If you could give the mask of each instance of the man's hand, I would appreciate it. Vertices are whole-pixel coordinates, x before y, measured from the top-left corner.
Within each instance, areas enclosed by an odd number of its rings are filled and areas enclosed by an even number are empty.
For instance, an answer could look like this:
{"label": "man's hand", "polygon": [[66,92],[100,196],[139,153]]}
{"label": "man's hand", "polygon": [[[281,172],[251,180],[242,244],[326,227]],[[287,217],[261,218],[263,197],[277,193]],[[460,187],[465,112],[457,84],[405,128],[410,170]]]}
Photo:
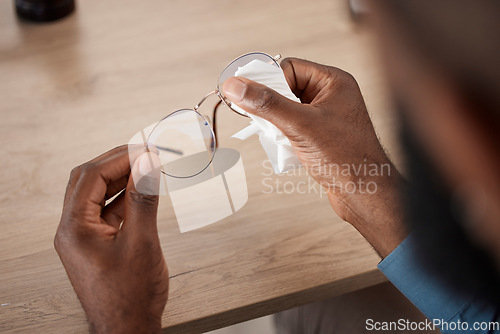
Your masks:
{"label": "man's hand", "polygon": [[[157,218],[158,196],[141,194],[135,188],[131,175],[129,156],[135,160],[132,170],[133,176],[145,181],[140,183],[150,188],[158,187],[160,178],[159,159],[155,153],[145,153],[143,148],[131,153],[126,145],[114,149],[72,170],[66,192],[61,220],[54,242],[57,251],[86,313],[93,331],[111,333],[152,333],[161,331],[161,318],[168,296],[168,271],[158,237],[156,216]],[[157,189],[149,189],[150,193],[141,189],[141,193],[158,194]],[[110,204],[106,205],[104,201],[120,193]]]}
{"label": "man's hand", "polygon": [[[297,103],[282,96],[271,89],[247,79],[239,77],[231,78],[224,83],[222,91],[229,100],[245,110],[269,121],[278,127],[289,139],[297,155],[312,177],[327,190],[330,203],[339,216],[357,228],[382,256],[388,255],[407,235],[402,223],[402,210],[398,200],[398,187],[403,180],[386,155],[378,140],[357,83],[351,75],[337,68],[321,65],[303,60],[289,58],[282,61],[281,65],[289,85],[296,96],[300,98],[302,103]],[[368,171],[375,166],[384,167],[385,175],[375,175],[365,172],[365,165]],[[370,182],[374,182],[377,187],[373,195],[373,183],[370,189],[362,189]],[[344,164],[350,165],[354,168],[346,173]],[[390,175],[387,175],[387,165],[390,169]]]}

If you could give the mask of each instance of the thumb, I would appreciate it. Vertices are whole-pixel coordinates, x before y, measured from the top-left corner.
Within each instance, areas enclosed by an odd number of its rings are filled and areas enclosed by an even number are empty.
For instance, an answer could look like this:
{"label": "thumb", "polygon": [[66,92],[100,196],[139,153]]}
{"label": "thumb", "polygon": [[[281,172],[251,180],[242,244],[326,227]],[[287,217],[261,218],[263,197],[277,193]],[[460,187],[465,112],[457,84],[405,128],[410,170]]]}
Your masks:
{"label": "thumb", "polygon": [[161,173],[161,163],[157,154],[151,152],[147,152],[140,155],[134,162],[126,189],[125,198],[124,229],[132,230],[132,235],[138,236],[143,235],[149,231],[156,233],[157,229],[156,225],[157,213],[159,198],[159,189]]}
{"label": "thumb", "polygon": [[222,94],[232,102],[246,111],[269,121],[275,125],[286,135],[290,126],[301,124],[304,120],[306,115],[304,111],[305,105],[291,100],[268,87],[243,77],[233,77],[227,79],[224,83],[222,89]]}

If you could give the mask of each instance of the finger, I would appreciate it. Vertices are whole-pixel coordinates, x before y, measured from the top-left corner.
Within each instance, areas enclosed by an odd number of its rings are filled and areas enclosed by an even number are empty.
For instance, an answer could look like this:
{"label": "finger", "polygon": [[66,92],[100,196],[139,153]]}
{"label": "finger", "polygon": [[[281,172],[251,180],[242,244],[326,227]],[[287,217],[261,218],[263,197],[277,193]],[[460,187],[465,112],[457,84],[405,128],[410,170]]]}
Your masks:
{"label": "finger", "polygon": [[102,212],[101,216],[104,222],[109,225],[119,228],[123,220],[125,207],[125,192],[123,192],[115,198],[112,202],[105,206]]}
{"label": "finger", "polygon": [[125,194],[125,215],[122,230],[130,237],[134,238],[157,237],[157,212],[159,197],[158,198],[161,173],[161,163],[159,157],[154,153],[148,152],[139,156],[134,163]]}
{"label": "finger", "polygon": [[327,97],[325,93],[331,92],[333,87],[341,78],[349,74],[348,73],[338,68],[319,64],[305,60],[296,58],[285,58],[280,64],[289,85],[293,93],[300,98],[303,103],[313,104],[320,103],[323,98]]}
{"label": "finger", "polygon": [[[91,160],[86,163],[76,167],[72,169],[66,190],[65,199],[65,204],[71,196],[79,178],[82,170],[86,164],[95,164],[101,161],[108,159],[117,155],[122,154],[128,150],[127,145],[121,145],[111,150],[106,152]],[[119,185],[123,184],[122,189],[126,186],[126,181],[119,180]],[[108,198],[110,198],[115,195],[110,192]],[[115,188],[113,184],[109,184],[111,189]],[[127,176],[125,180],[129,180]]]}
{"label": "finger", "polygon": [[109,184],[107,189],[106,191],[105,200],[107,200],[111,198],[117,194],[125,188],[128,182],[128,179],[130,174],[128,172],[127,174],[115,181]]}
{"label": "finger", "polygon": [[[131,152],[127,146],[120,146],[100,156],[81,166],[78,170],[78,178],[70,195],[72,208],[77,211],[84,212],[90,217],[97,219],[100,215],[103,201],[108,196],[116,194],[124,176],[127,176],[130,172],[130,164],[129,160],[138,154],[137,152]],[[108,191],[108,187],[111,187],[112,191]]]}
{"label": "finger", "polygon": [[309,114],[310,110],[309,106],[293,101],[266,86],[242,77],[234,77],[226,80],[222,86],[223,93],[229,100],[248,112],[271,122],[279,128],[285,135],[289,136],[294,130],[295,125],[304,124],[308,123],[310,119]]}
{"label": "finger", "polygon": [[280,64],[288,83],[293,93],[300,98],[303,103],[311,103],[311,97],[316,96],[319,91],[318,85],[316,83],[318,74],[324,71],[324,66],[305,60],[294,58],[284,58]]}
{"label": "finger", "polygon": [[[130,144],[128,146],[129,161],[132,166],[138,156],[147,151],[156,152],[154,153],[159,154],[159,150],[155,147],[150,145],[144,146],[146,145]],[[127,185],[130,174],[128,173],[117,180],[112,182],[113,183],[108,184],[108,188],[106,193],[105,200],[111,198],[124,189]]]}

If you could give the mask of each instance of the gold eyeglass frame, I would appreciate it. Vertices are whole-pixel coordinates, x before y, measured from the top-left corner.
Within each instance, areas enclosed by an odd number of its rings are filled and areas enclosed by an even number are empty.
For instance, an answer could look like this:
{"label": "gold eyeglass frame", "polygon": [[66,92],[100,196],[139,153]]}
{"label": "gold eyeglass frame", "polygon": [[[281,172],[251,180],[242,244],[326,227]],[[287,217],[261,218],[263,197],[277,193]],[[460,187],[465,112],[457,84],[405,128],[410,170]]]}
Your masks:
{"label": "gold eyeglass frame", "polygon": [[[213,160],[218,146],[217,130],[216,123],[218,107],[222,104],[226,105],[230,110],[241,116],[250,117],[241,113],[232,108],[232,103],[225,98],[219,90],[223,87],[219,87],[221,77],[228,68],[240,59],[253,55],[258,55],[265,56],[270,59],[271,63],[281,68],[278,62],[281,58],[280,54],[273,56],[263,52],[250,52],[237,57],[228,64],[221,73],[218,78],[217,88],[204,96],[192,109],[179,109],[169,114],[158,121],[149,134],[146,140],[145,139],[146,150],[149,151],[149,141],[151,136],[159,124],[169,117],[183,111],[193,111],[199,116],[207,121],[207,124],[210,128],[213,138],[213,153],[211,156],[210,160],[204,168],[195,174],[188,176],[177,176],[168,174],[162,169],[162,173],[171,177],[178,178],[188,178],[193,177],[203,172],[207,168],[209,167]],[[205,100],[215,94],[219,99],[219,100],[214,107],[211,120],[208,116],[201,115],[198,110]],[[178,154],[182,154],[182,151],[171,148],[154,146],[156,148]]]}

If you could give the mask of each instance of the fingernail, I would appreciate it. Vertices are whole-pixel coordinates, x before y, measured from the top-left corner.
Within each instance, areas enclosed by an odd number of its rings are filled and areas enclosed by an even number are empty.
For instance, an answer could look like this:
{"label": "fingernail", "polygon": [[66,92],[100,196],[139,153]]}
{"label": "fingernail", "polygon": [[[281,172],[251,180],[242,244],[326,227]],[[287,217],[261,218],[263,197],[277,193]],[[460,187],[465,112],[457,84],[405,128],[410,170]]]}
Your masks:
{"label": "fingernail", "polygon": [[161,163],[159,158],[156,154],[149,152],[140,155],[136,160],[132,169],[132,175],[136,191],[146,195],[159,195],[159,185],[161,173]]}
{"label": "fingernail", "polygon": [[222,89],[224,96],[228,98],[230,101],[234,102],[238,102],[242,100],[243,100],[247,86],[243,81],[236,77],[234,77],[227,79],[224,83]]}

